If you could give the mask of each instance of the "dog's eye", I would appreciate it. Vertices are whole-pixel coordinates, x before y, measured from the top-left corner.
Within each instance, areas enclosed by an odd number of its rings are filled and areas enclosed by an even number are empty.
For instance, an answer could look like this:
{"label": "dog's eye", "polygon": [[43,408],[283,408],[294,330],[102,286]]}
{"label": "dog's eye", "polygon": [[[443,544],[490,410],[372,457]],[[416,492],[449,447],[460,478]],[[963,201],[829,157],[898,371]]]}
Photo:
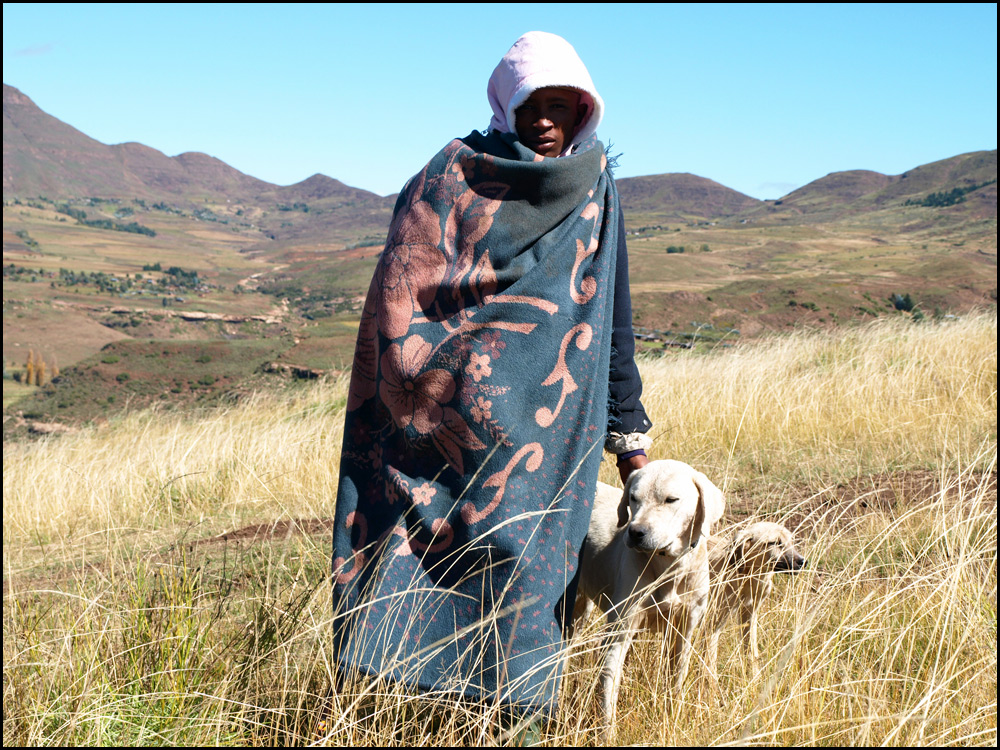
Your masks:
{"label": "dog's eye", "polygon": [[672,503],[677,502],[679,498],[674,496],[668,496],[664,498],[664,502],[667,503]]}

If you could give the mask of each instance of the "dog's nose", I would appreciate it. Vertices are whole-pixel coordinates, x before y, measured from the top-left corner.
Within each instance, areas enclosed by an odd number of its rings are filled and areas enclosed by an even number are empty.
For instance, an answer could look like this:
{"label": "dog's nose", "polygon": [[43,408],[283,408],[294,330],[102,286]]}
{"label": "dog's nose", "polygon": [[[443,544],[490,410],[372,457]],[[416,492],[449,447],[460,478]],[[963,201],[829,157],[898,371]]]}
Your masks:
{"label": "dog's nose", "polygon": [[630,526],[628,530],[629,542],[633,545],[641,544],[647,532],[644,529],[634,526]]}

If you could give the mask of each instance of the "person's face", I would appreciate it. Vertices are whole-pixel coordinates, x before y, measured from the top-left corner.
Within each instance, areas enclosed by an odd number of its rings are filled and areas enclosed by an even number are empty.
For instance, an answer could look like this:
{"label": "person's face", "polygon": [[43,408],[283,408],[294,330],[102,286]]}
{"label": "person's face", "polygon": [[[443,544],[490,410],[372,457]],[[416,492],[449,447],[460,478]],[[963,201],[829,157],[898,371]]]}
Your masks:
{"label": "person's face", "polygon": [[523,144],[540,155],[552,157],[559,156],[571,141],[573,134],[585,115],[586,106],[580,103],[580,92],[567,88],[547,87],[534,91],[526,101],[518,107],[515,113],[515,126],[518,138]]}

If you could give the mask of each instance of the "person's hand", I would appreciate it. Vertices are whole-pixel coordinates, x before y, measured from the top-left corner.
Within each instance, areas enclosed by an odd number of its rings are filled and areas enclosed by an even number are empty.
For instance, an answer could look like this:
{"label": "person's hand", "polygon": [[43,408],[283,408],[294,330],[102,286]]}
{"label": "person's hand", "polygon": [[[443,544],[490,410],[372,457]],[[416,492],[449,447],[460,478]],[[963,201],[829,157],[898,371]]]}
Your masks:
{"label": "person's hand", "polygon": [[[640,454],[617,462],[617,465],[624,488],[627,483],[628,478],[632,472],[649,463],[648,456]],[[622,497],[618,510],[618,528],[625,526],[628,522],[629,518],[628,498],[624,491]]]}
{"label": "person's hand", "polygon": [[649,463],[648,457],[644,455],[636,455],[617,463],[618,468],[623,486],[626,484],[629,476],[633,471],[642,467]]}

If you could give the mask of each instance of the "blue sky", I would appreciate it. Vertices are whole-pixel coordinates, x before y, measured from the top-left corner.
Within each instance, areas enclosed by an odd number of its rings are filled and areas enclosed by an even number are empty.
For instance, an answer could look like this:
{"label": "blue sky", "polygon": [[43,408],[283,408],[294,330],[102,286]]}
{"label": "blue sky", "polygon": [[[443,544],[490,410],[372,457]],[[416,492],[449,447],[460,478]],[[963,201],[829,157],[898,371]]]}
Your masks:
{"label": "blue sky", "polygon": [[599,136],[622,153],[618,177],[691,171],[757,198],[776,198],[829,172],[864,168],[895,175],[927,162],[997,146],[997,8],[995,4],[729,5],[582,4],[350,5],[92,5],[14,4],[3,5],[3,80],[33,99],[42,109],[104,143],[139,141],[172,156],[187,151],[204,151],[257,178],[286,186],[319,172],[382,195],[394,192],[450,139],[487,126],[490,114],[485,91],[492,68],[517,37],[530,29],[559,33],[577,47],[607,105]]}

